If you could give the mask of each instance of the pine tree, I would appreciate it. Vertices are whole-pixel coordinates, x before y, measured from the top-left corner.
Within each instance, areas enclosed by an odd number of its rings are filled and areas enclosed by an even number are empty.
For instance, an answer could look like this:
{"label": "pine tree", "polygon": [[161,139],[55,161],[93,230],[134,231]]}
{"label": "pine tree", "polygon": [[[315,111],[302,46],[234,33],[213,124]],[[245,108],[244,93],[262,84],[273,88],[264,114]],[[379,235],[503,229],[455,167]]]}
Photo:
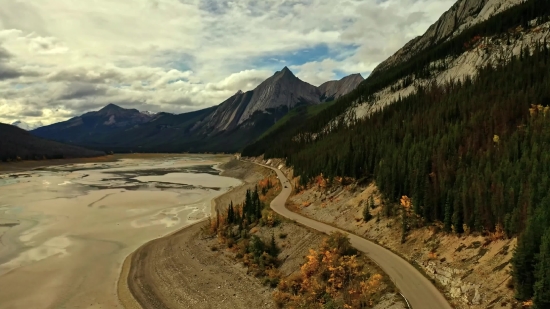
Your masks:
{"label": "pine tree", "polygon": [[533,286],[535,282],[534,273],[534,269],[536,249],[535,238],[536,236],[532,230],[532,228],[528,228],[519,239],[517,247],[516,247],[512,261],[514,284],[516,291],[516,298],[523,300],[526,300],[531,298],[533,294]]}
{"label": "pine tree", "polygon": [[452,219],[454,229],[455,233],[460,234],[464,233],[463,220],[462,206],[459,202],[455,202],[455,207]]}
{"label": "pine tree", "polygon": [[534,289],[534,309],[543,309],[550,308],[550,229],[547,230],[542,239],[540,250],[538,257],[538,262],[535,275],[536,281]]}
{"label": "pine tree", "polygon": [[447,197],[445,205],[444,222],[444,228],[445,232],[449,233],[452,232],[452,220],[453,212],[452,205],[450,201],[450,193]]}
{"label": "pine tree", "polygon": [[271,251],[269,252],[271,256],[276,257],[278,255],[278,251],[279,251],[276,245],[275,237],[273,232],[272,231],[270,247],[269,250]]}
{"label": "pine tree", "polygon": [[227,209],[227,222],[230,224],[234,223],[233,222],[232,207],[231,203],[230,203]]}
{"label": "pine tree", "polygon": [[369,206],[371,209],[375,209],[376,208],[374,198],[372,194],[371,194],[369,198]]}
{"label": "pine tree", "polygon": [[372,214],[370,212],[370,208],[369,203],[365,203],[364,209],[363,212],[363,218],[364,222],[367,222],[371,220],[372,218]]}

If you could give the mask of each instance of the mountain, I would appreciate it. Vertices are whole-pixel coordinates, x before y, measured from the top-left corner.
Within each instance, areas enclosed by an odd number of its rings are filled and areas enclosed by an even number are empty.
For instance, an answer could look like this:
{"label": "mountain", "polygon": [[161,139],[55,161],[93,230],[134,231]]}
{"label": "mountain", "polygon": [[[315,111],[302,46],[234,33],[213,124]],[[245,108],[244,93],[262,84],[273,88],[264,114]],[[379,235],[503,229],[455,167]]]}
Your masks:
{"label": "mountain", "polygon": [[31,124],[18,120],[12,123],[11,124],[11,125],[16,126],[24,130],[28,131],[33,130],[42,126],[44,125],[40,122],[35,123]]}
{"label": "mountain", "polygon": [[337,81],[330,81],[326,82],[319,86],[319,90],[321,93],[321,99],[327,101],[331,101],[340,97],[350,92],[356,88],[364,79],[360,74],[352,74],[341,79]]}
{"label": "mountain", "polygon": [[[261,156],[265,160],[278,158],[292,169],[292,177],[298,177],[301,188],[315,188],[320,182],[327,183],[322,193],[327,194],[351,187],[350,183],[364,182],[365,187],[357,187],[357,195],[368,185],[376,187],[377,195],[382,202],[379,211],[394,222],[401,222],[397,228],[402,241],[396,247],[412,249],[419,228],[437,226],[445,232],[431,234],[436,238],[459,239],[465,243],[479,235],[492,235],[483,246],[511,238],[517,245],[505,261],[492,264],[483,273],[491,276],[472,276],[472,259],[455,259],[445,264],[445,276],[433,275],[433,279],[443,287],[457,308],[486,308],[497,302],[515,308],[517,300],[532,304],[534,308],[550,308],[548,265],[550,261],[550,157],[547,146],[550,139],[550,14],[550,0],[505,1],[501,0],[460,0],[422,36],[413,40],[383,63],[354,90],[314,116],[275,129],[242,150],[242,157]],[[422,267],[427,273],[436,274],[433,265]],[[505,278],[510,278],[507,288],[499,288]],[[457,253],[456,244],[451,252]]]}
{"label": "mountain", "polygon": [[61,143],[47,140],[34,136],[28,132],[12,125],[0,123],[0,161],[7,161],[20,159],[25,160],[50,159],[89,157],[100,156],[106,154],[103,152],[90,150],[70,145],[66,145]]}
{"label": "mountain", "polygon": [[490,18],[496,14],[504,11],[515,5],[520,3],[524,0],[462,0],[456,2],[452,7],[439,18],[437,22],[430,26],[424,34],[410,41],[393,55],[378,65],[372,72],[373,75],[380,71],[386,70],[400,63],[405,62],[422,51],[454,38],[465,30]]}
{"label": "mountain", "polygon": [[32,131],[34,135],[45,138],[52,139],[62,142],[80,144],[84,145],[87,138],[94,135],[117,131],[117,130],[131,127],[146,123],[155,118],[153,116],[142,113],[136,109],[125,109],[113,104],[109,104],[100,110],[86,113],[80,116],[72,118],[66,121],[53,124],[41,127]]}
{"label": "mountain", "polygon": [[286,66],[264,81],[253,90],[245,92],[239,91],[220,104],[206,109],[178,115],[160,113],[152,115],[134,110],[124,109],[112,104],[96,112],[91,112],[67,121],[43,127],[32,132],[38,136],[104,150],[153,152],[198,151],[235,152],[255,140],[290,111],[298,107],[319,105],[331,99],[345,94],[353,89],[363,78],[358,74],[324,84],[320,87],[316,87],[297,78]]}

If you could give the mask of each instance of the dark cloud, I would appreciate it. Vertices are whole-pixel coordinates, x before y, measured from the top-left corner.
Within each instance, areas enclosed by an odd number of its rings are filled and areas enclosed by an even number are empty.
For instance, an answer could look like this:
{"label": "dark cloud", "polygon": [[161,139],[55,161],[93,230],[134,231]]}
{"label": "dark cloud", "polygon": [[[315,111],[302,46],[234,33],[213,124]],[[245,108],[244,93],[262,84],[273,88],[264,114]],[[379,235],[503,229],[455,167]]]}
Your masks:
{"label": "dark cloud", "polygon": [[77,83],[72,83],[68,86],[66,90],[58,99],[61,100],[67,100],[82,99],[87,97],[96,96],[104,96],[107,94],[107,90],[105,87],[101,87],[93,84],[81,83],[75,82]]}
{"label": "dark cloud", "polygon": [[123,80],[123,76],[118,72],[114,70],[109,70],[103,71],[98,74],[89,75],[88,73],[89,71],[84,68],[77,68],[79,69],[65,70],[61,70],[53,74],[48,77],[48,81],[67,81],[71,82],[92,83],[96,84],[107,83],[108,80],[115,81],[119,82]]}
{"label": "dark cloud", "polygon": [[43,111],[41,110],[32,110],[24,109],[20,114],[24,116],[31,117],[39,117],[43,116]]}
{"label": "dark cloud", "polygon": [[18,70],[5,65],[2,65],[0,62],[0,81],[5,80],[17,78],[23,75],[23,73],[22,72]]}
{"label": "dark cloud", "polygon": [[1,46],[0,47],[0,62],[1,62],[13,57],[13,56],[8,50]]}

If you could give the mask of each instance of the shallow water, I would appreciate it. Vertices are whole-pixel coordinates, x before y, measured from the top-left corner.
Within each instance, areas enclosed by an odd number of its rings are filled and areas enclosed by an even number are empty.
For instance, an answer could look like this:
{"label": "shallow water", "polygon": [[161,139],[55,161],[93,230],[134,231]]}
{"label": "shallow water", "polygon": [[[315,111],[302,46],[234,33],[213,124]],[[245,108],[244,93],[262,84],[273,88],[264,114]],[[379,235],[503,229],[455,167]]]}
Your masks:
{"label": "shallow water", "polygon": [[195,157],[165,157],[156,159],[126,159],[111,163],[76,164],[46,168],[34,171],[0,176],[0,308],[119,308],[116,292],[116,284],[122,263],[125,257],[147,241],[165,235],[210,215],[212,198],[241,183],[237,180],[216,175],[220,172],[211,167],[216,163]]}

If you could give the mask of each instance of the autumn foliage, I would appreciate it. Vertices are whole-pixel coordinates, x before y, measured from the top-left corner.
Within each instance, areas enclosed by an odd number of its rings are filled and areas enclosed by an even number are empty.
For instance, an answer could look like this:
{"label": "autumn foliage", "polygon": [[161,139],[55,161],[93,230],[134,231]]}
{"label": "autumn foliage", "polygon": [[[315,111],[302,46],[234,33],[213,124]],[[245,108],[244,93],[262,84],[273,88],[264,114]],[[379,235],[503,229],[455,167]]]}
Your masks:
{"label": "autumn foliage", "polygon": [[366,259],[357,255],[357,251],[352,247],[348,237],[344,234],[335,232],[323,241],[318,250],[311,249],[306,258],[306,262],[301,266],[300,271],[279,282],[278,289],[274,294],[275,301],[280,307],[291,308],[370,308],[376,301],[384,286],[381,274],[370,274],[367,269]]}

